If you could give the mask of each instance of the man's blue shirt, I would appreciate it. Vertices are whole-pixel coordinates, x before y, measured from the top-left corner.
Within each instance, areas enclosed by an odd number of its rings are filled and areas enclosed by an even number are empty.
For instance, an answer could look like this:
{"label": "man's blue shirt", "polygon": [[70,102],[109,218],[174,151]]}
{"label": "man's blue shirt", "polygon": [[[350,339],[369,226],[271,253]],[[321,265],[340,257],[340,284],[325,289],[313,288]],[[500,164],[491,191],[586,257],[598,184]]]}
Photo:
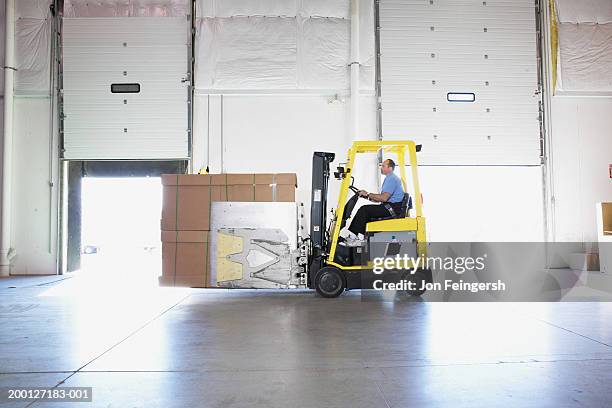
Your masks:
{"label": "man's blue shirt", "polygon": [[383,183],[381,193],[389,193],[390,197],[388,201],[390,203],[398,203],[403,200],[404,192],[403,186],[400,178],[392,172],[387,175]]}

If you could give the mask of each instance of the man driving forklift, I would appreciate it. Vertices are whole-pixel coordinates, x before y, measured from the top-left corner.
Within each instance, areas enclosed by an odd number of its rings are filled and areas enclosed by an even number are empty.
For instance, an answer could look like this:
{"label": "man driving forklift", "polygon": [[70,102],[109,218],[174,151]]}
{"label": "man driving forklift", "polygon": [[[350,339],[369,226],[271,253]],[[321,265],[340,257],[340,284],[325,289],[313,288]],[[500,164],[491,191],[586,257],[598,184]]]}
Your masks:
{"label": "man driving forklift", "polygon": [[380,194],[369,193],[363,189],[358,191],[359,196],[380,204],[365,205],[359,208],[352,221],[348,229],[349,236],[346,239],[346,243],[350,246],[360,246],[363,242],[367,222],[385,217],[394,217],[400,213],[404,196],[404,190],[401,179],[394,173],[395,163],[392,159],[386,159],[381,166],[381,172],[385,177]]}

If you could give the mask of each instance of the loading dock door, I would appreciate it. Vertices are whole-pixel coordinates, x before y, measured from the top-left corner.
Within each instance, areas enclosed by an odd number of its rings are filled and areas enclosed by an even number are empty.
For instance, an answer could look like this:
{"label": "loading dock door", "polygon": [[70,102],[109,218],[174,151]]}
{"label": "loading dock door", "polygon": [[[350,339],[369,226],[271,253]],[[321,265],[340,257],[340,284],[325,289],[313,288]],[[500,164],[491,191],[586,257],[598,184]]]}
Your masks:
{"label": "loading dock door", "polygon": [[63,60],[64,158],[80,160],[163,159],[184,159],[188,157],[188,84],[187,79],[188,65],[189,21],[184,17],[137,17],[117,18],[106,17],[102,18],[63,18]]}
{"label": "loading dock door", "polygon": [[540,141],[537,44],[534,0],[409,0],[381,0],[379,5],[382,121],[383,139],[412,139],[425,145],[419,160],[422,164],[457,165],[540,165]]}

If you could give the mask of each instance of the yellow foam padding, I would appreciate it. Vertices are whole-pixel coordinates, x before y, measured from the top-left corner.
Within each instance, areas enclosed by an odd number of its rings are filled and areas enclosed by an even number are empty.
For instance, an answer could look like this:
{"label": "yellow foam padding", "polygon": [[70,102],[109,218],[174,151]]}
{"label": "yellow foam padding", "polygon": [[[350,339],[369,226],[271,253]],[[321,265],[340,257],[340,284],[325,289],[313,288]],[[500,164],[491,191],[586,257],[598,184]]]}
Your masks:
{"label": "yellow foam padding", "polygon": [[229,260],[229,255],[236,254],[243,252],[243,238],[219,232],[217,236],[217,282],[222,282],[226,281],[239,280],[243,278],[243,265],[239,263]]}
{"label": "yellow foam padding", "polygon": [[557,17],[555,4],[555,0],[549,0],[550,19],[551,39],[551,55],[552,75],[553,87],[552,85],[553,96],[556,90],[557,76],[558,49],[558,34]]}

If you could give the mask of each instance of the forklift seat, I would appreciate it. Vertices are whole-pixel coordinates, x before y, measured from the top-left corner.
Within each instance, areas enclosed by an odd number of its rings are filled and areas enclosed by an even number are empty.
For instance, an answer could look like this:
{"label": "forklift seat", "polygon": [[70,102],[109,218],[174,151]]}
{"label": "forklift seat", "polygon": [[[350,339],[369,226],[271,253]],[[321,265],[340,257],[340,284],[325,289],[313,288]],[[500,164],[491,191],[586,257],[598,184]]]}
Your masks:
{"label": "forklift seat", "polygon": [[409,210],[413,209],[412,203],[412,199],[409,193],[404,193],[403,199],[402,199],[400,211],[393,217],[390,213],[388,216],[371,219],[369,222],[379,221],[391,219],[398,219],[405,218],[408,214]]}

